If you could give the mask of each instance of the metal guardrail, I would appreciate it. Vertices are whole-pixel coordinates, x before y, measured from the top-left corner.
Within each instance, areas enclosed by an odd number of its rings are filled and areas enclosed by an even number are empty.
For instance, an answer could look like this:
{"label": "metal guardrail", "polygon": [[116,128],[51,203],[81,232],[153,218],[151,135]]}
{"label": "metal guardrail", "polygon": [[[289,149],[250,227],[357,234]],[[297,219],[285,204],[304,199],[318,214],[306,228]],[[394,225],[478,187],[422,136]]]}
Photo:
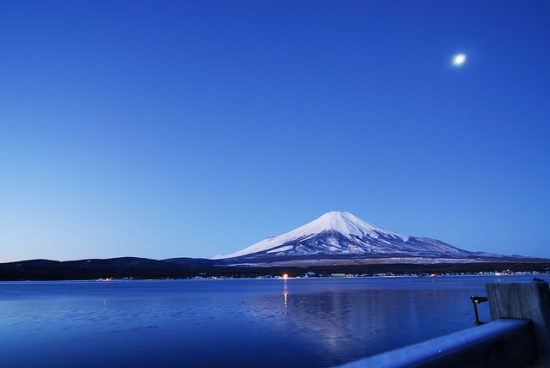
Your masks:
{"label": "metal guardrail", "polygon": [[531,327],[531,322],[527,320],[507,320],[503,319],[441,337],[387,352],[340,366],[340,368],[391,368],[410,367],[483,368],[490,367],[509,368],[523,367],[535,361],[537,357]]}
{"label": "metal guardrail", "polygon": [[[542,280],[535,279],[533,283],[521,284],[486,284],[487,297],[471,296],[470,298],[474,306],[475,320],[475,327],[424,342],[380,354],[343,365],[339,368],[361,368],[365,367],[386,368],[418,367],[427,368],[477,368],[494,367],[505,368],[530,367],[535,368],[550,367],[550,290],[547,283]],[[489,301],[492,322],[485,323],[480,321],[477,308],[478,304]]]}

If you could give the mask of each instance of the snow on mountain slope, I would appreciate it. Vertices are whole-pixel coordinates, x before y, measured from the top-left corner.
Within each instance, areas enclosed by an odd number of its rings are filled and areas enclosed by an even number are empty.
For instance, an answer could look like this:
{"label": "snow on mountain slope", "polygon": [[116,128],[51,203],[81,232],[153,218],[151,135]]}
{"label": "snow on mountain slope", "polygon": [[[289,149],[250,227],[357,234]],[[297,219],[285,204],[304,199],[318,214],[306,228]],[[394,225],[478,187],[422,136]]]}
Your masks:
{"label": "snow on mountain slope", "polygon": [[248,259],[269,257],[298,256],[317,256],[321,255],[332,256],[360,255],[383,256],[391,256],[396,255],[414,257],[426,256],[471,257],[472,253],[454,247],[434,239],[409,237],[390,232],[372,225],[347,212],[333,211],[328,213],[309,223],[287,233],[266,239],[246,248],[231,254],[213,257],[212,259],[223,259],[241,257]]}

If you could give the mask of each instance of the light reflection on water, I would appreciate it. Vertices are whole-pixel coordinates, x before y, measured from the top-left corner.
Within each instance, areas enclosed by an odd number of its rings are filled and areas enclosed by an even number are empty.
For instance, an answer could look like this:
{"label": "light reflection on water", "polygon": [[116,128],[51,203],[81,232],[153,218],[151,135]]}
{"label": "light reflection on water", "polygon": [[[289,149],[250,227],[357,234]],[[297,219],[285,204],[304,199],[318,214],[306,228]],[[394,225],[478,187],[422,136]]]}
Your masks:
{"label": "light reflection on water", "polygon": [[[484,284],[494,282],[528,280],[532,277],[437,277],[432,278],[291,279],[285,280],[191,280],[169,281],[61,282],[34,282],[0,283],[0,360],[5,367],[39,367],[46,366],[69,367],[150,367],[197,367],[210,366],[233,367],[325,367],[357,359],[383,351],[474,326],[473,308],[468,296],[474,294],[485,295]],[[489,320],[488,305],[480,305],[480,320]]]}

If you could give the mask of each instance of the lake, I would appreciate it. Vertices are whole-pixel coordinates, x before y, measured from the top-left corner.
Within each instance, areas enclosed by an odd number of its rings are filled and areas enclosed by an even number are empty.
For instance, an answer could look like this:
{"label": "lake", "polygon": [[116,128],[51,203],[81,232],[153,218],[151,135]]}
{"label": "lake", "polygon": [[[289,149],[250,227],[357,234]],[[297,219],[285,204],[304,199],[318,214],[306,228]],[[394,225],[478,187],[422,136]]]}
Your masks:
{"label": "lake", "polygon": [[[0,282],[0,360],[3,367],[205,367],[327,367],[351,361],[391,349],[473,327],[474,315],[470,295],[485,295],[485,284],[499,282],[528,282],[533,276],[467,276],[460,277],[326,278],[131,281]],[[480,320],[490,320],[488,304],[480,304]],[[550,281],[550,275],[540,275],[536,277]]]}

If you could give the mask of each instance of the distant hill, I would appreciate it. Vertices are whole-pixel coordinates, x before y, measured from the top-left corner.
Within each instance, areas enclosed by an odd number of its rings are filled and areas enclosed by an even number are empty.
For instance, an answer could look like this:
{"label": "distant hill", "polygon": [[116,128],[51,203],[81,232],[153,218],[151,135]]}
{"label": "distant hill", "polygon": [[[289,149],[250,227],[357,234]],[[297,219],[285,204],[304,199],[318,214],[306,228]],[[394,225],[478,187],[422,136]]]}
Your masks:
{"label": "distant hill", "polygon": [[72,261],[32,260],[0,264],[0,280],[85,280],[105,278],[142,278],[140,279],[171,277],[190,277],[194,272],[192,266],[142,258],[128,257],[123,258],[78,260]]}

